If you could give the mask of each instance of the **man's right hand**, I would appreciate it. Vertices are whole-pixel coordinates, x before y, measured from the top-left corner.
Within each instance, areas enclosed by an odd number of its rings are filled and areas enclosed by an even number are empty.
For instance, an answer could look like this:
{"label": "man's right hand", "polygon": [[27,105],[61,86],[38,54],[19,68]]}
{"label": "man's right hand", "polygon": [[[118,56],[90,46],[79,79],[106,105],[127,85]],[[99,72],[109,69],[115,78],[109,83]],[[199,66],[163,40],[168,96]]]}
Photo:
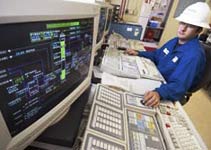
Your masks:
{"label": "man's right hand", "polygon": [[152,107],[157,107],[160,103],[160,98],[161,100],[159,93],[155,91],[149,91],[145,93],[144,96],[144,100],[143,101],[144,105]]}
{"label": "man's right hand", "polygon": [[135,50],[131,49],[127,49],[126,52],[126,54],[136,56],[138,55],[138,52]]}

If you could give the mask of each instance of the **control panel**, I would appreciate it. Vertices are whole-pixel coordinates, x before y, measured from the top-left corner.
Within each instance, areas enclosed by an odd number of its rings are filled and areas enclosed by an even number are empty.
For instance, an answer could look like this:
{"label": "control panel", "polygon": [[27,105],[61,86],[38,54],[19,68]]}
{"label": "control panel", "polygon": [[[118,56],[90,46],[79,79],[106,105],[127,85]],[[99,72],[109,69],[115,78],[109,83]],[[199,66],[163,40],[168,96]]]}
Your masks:
{"label": "control panel", "polygon": [[[112,150],[111,146],[117,149],[132,149],[136,150],[143,149],[165,150],[165,145],[161,135],[160,130],[156,121],[154,108],[144,106],[141,102],[141,99],[143,99],[143,96],[125,92],[106,86],[107,85],[98,84],[96,90],[89,119],[82,147],[83,150],[98,149],[107,149]],[[98,144],[96,143],[98,139]],[[108,147],[109,143],[110,144],[109,148]]]}

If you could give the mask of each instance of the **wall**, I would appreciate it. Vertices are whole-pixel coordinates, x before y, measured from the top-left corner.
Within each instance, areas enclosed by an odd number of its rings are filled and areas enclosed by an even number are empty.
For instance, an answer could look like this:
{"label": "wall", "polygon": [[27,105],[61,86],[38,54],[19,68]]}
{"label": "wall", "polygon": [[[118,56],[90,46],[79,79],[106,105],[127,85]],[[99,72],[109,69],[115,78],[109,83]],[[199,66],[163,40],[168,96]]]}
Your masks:
{"label": "wall", "polygon": [[142,0],[131,0],[129,4],[126,4],[128,10],[132,10],[133,11],[132,13],[134,14],[125,14],[123,20],[127,22],[131,22],[138,23],[139,18],[140,14],[141,7],[142,3]]}
{"label": "wall", "polygon": [[120,5],[121,4],[121,0],[111,0],[111,4],[118,5]]}
{"label": "wall", "polygon": [[166,23],[166,25],[161,38],[159,44],[159,46],[161,46],[165,43],[170,39],[176,36],[177,35],[178,21],[175,20],[174,17],[173,18],[178,2],[178,0],[174,0],[173,3],[170,13],[170,14]]}
{"label": "wall", "polygon": [[[96,1],[94,0],[78,0],[76,1],[78,2],[90,3],[94,3]],[[65,1],[75,1],[77,0],[67,0]]]}
{"label": "wall", "polygon": [[[134,15],[124,15],[124,21],[129,22],[133,22],[137,23],[139,18],[140,10],[142,2],[142,0],[130,0],[129,2],[131,3],[125,5],[129,7],[129,9],[131,9],[135,10],[134,13]],[[120,5],[122,0],[111,0],[111,4]]]}
{"label": "wall", "polygon": [[190,118],[196,129],[199,133],[208,148],[208,150],[211,150],[211,133],[210,129],[211,119],[211,99],[207,93],[207,92],[202,89],[193,94],[190,99],[188,103],[184,105],[184,109]]}
{"label": "wall", "polygon": [[[142,0],[131,0],[129,4],[126,4],[130,10],[134,10],[134,14],[132,15],[125,14],[123,18],[124,21],[127,22],[132,22],[137,23],[139,18],[140,10],[142,2]],[[122,0],[111,0],[111,4],[120,5]]]}
{"label": "wall", "polygon": [[206,4],[207,2],[210,7],[211,7],[211,0],[206,0]]}

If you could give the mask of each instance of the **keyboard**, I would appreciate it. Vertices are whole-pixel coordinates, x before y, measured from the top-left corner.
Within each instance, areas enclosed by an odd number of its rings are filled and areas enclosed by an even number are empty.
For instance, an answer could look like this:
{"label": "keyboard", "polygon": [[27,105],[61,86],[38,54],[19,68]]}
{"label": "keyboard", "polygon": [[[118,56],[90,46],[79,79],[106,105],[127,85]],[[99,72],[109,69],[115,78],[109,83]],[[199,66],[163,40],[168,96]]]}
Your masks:
{"label": "keyboard", "polygon": [[119,34],[115,33],[114,33],[110,35],[108,41],[109,47],[116,48],[116,49],[120,48],[125,49],[129,48],[130,45],[127,39],[126,39]]}
{"label": "keyboard", "polygon": [[[118,62],[120,62],[120,52],[114,49],[113,50],[105,51],[101,66],[101,70],[107,70],[108,68],[108,72],[110,70],[114,72],[115,71],[120,69],[121,68],[120,65],[122,65]],[[104,65],[105,64],[107,65]]]}
{"label": "keyboard", "polygon": [[88,133],[88,131],[85,136],[84,147],[83,145],[82,150],[126,150],[125,146],[120,144],[112,141],[108,139],[110,138],[106,138],[100,137],[99,136],[92,133]]}
{"label": "keyboard", "polygon": [[100,87],[102,88],[98,88],[97,96],[96,97],[96,101],[102,102],[103,103],[109,105],[109,107],[113,107],[117,109],[122,110],[123,108],[123,96],[121,92],[119,92],[107,87]]}
{"label": "keyboard", "polygon": [[130,108],[134,109],[132,108],[134,108],[143,110],[142,111],[142,112],[146,112],[149,113],[154,114],[156,113],[156,109],[155,109],[151,107],[145,106],[142,101],[143,101],[144,97],[143,99],[143,95],[138,95],[133,93],[125,92],[124,95],[124,103],[125,107]]}
{"label": "keyboard", "polygon": [[[131,107],[133,105],[127,104],[126,106],[126,97],[130,97],[129,102],[133,101],[131,97],[138,99],[138,95],[134,95],[131,93],[120,91],[98,83],[96,90],[90,115],[85,134],[85,137],[82,146],[82,150],[90,150],[90,148],[99,149],[107,149],[113,150],[107,146],[105,146],[109,144],[118,149],[125,149],[129,150],[130,149],[139,150],[140,146],[145,149],[155,149],[159,147],[161,149],[165,149],[165,146],[160,135],[160,132],[156,122],[154,113],[147,113],[147,109],[153,109],[143,105],[139,108]],[[140,142],[140,139],[135,137],[137,136],[135,135],[144,137],[141,145],[136,145],[134,148],[134,144]],[[150,143],[155,139],[156,143]],[[97,145],[97,139],[100,140]],[[132,138],[134,140],[128,140]],[[142,110],[141,108],[146,108]]]}
{"label": "keyboard", "polygon": [[91,120],[90,127],[92,129],[103,133],[112,137],[114,137],[120,140],[125,140],[124,126],[123,119],[123,114],[122,114],[118,112],[108,108],[101,105],[96,104],[95,103],[93,113],[96,115],[93,115]]}
{"label": "keyboard", "polygon": [[136,56],[132,56],[124,55],[122,51],[119,51],[115,49],[109,48],[108,47],[104,55],[101,66],[101,70],[104,72],[110,73],[117,76],[131,78],[136,78],[134,79],[143,78],[147,78],[151,79],[165,82],[165,80],[157,69],[154,63],[150,60],[142,57]]}
{"label": "keyboard", "polygon": [[137,50],[140,51],[145,51],[144,47],[141,41],[137,40],[128,39],[129,44],[131,49]]}
{"label": "keyboard", "polygon": [[127,121],[128,129],[127,129],[129,137],[129,149],[132,150],[152,150],[150,149],[157,150],[164,150],[165,148],[166,147],[162,144],[163,142],[161,135],[158,129],[158,125],[156,123],[155,117],[151,115],[148,115],[138,111],[131,110],[127,110],[126,114],[127,118]]}
{"label": "keyboard", "polygon": [[101,66],[101,70],[104,72],[110,73],[114,75],[122,77],[135,78],[140,78],[140,74],[138,70],[138,66],[136,65],[136,61],[135,57],[131,56],[127,56],[122,53],[124,52],[114,49],[108,48],[105,52],[102,62]]}
{"label": "keyboard", "polygon": [[82,145],[82,150],[101,149],[116,150],[114,149],[123,150],[141,150],[139,149],[148,150],[207,150],[207,148],[200,136],[184,111],[182,107],[178,102],[174,103],[170,102],[162,102],[158,108],[153,108],[144,106],[140,101],[143,99],[143,95],[138,95],[131,93],[122,91],[106,86],[107,85],[98,84],[96,87],[94,98],[84,138]]}
{"label": "keyboard", "polygon": [[159,71],[154,63],[149,59],[142,57],[137,57],[136,61],[141,75],[141,77],[146,78],[147,78],[151,79],[165,82],[165,80]]}
{"label": "keyboard", "polygon": [[158,111],[158,119],[164,131],[163,132],[164,136],[168,142],[167,141],[167,145],[168,149],[183,150],[203,150],[207,149],[205,145],[199,136],[197,132],[194,127],[185,113],[181,108],[181,106],[178,102],[177,104],[179,108],[175,107],[171,107],[168,105],[160,105]]}
{"label": "keyboard", "polygon": [[116,33],[112,33],[114,34],[111,34],[108,40],[109,47],[120,49],[124,49],[124,50],[129,48],[132,49],[140,51],[145,51],[144,47],[141,41],[140,40],[126,39],[120,35]]}
{"label": "keyboard", "polygon": [[131,76],[131,78],[140,78],[140,75],[137,64],[136,63],[136,58],[135,60],[133,56],[121,55],[121,60],[120,62],[122,67],[121,69],[123,73],[123,75],[124,73],[126,77]]}

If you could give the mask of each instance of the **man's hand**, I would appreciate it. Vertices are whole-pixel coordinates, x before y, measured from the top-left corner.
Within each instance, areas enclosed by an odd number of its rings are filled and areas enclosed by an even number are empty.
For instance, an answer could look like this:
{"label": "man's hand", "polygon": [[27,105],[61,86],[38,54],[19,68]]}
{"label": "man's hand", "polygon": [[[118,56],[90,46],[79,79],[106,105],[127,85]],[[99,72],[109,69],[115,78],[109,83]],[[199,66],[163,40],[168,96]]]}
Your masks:
{"label": "man's hand", "polygon": [[137,56],[138,54],[139,53],[135,50],[131,49],[127,49],[126,52],[126,54],[133,55],[133,56]]}
{"label": "man's hand", "polygon": [[148,91],[150,92],[146,92],[144,96],[144,104],[147,106],[153,107],[157,107],[159,105],[160,101],[160,96],[158,92],[154,91]]}

